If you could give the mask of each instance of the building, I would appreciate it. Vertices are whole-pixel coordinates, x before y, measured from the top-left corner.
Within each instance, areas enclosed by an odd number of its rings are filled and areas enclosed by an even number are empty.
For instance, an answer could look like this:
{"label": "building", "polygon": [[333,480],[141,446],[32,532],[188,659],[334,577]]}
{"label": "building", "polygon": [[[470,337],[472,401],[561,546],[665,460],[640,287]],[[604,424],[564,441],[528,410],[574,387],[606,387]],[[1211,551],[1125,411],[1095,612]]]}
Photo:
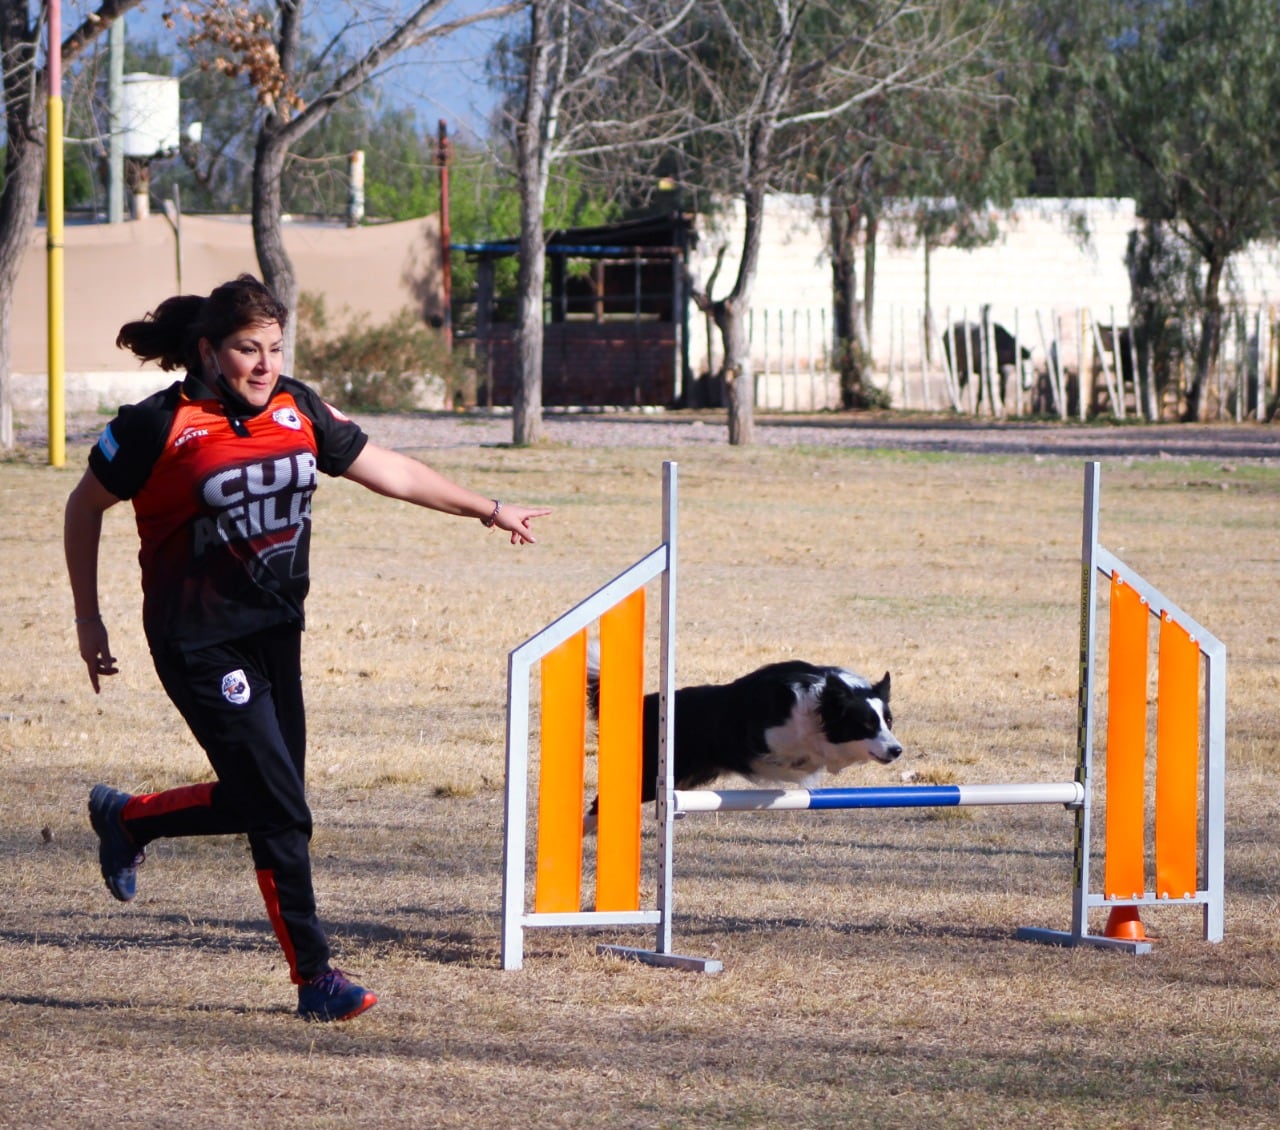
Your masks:
{"label": "building", "polygon": [[[168,381],[155,367],[141,368],[132,356],[114,345],[121,324],[141,317],[173,293],[203,293],[244,271],[259,275],[248,216],[155,216],[117,224],[89,223],[67,225],[64,243],[65,362],[67,409],[111,407],[137,399]],[[322,296],[331,319],[367,318],[381,324],[408,306],[438,325],[444,313],[439,219],[434,215],[410,221],[353,227],[337,222],[289,221],[284,224],[284,240],[302,291]],[[36,409],[45,402],[48,369],[46,232],[43,227],[33,231],[16,287],[12,317],[12,403],[16,411]]]}
{"label": "building", "polygon": [[[686,216],[674,213],[598,227],[560,230],[549,234],[547,242],[547,290],[544,315],[542,398],[543,406],[668,406],[683,402],[688,368],[687,349],[688,302],[684,278],[691,241],[691,226]],[[496,264],[518,254],[517,239],[454,246],[475,260],[477,271],[474,316],[478,403],[490,405],[511,405],[518,376],[516,302],[496,295]]]}

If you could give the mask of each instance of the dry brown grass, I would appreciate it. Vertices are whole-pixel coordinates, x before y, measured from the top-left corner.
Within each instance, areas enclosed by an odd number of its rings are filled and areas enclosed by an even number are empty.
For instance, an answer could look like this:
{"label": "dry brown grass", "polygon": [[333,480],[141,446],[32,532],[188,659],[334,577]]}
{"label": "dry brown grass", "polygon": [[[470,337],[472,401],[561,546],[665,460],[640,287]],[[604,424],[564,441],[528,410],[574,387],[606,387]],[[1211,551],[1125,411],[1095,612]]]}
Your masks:
{"label": "dry brown grass", "polygon": [[[83,805],[97,779],[136,791],[204,778],[206,765],[159,689],[139,634],[132,522],[123,507],[108,516],[103,601],[122,672],[95,699],[77,659],[59,547],[60,509],[74,476],[21,461],[1,465],[0,823],[9,892],[0,911],[0,1123],[18,1126],[606,1126],[1265,1127],[1280,1123],[1280,936],[1275,881],[1277,617],[1280,467],[1155,460],[1107,465],[1103,477],[1103,540],[1229,644],[1227,941],[1201,943],[1195,913],[1168,910],[1146,916],[1161,940],[1149,958],[1039,947],[1012,940],[1018,924],[1067,926],[1070,826],[1064,812],[1033,809],[689,817],[677,830],[677,949],[721,957],[726,972],[708,978],[595,958],[596,934],[532,933],[522,973],[498,970],[505,652],[657,543],[661,450],[471,448],[432,452],[439,468],[493,494],[556,505],[539,547],[517,551],[483,531],[328,482],[319,495],[307,645],[317,890],[342,963],[381,993],[379,1008],[347,1026],[299,1024],[241,842],[154,844],[134,905],[116,905],[103,889]],[[908,768],[933,781],[1066,780],[1073,762],[1081,461],[1074,459],[943,457],[813,449],[736,451],[720,447],[681,451],[680,679],[732,678],[759,662],[790,655],[893,674],[897,731],[909,750],[897,769],[851,769],[843,781],[876,784]],[[619,930],[616,940],[644,945],[647,934]]]}

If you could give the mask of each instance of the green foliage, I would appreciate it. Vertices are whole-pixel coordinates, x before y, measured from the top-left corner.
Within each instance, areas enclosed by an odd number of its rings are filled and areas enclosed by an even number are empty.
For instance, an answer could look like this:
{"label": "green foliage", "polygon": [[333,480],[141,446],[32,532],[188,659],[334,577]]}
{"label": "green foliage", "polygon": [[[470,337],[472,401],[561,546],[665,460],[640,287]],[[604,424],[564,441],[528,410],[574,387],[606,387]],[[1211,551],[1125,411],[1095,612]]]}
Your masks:
{"label": "green foliage", "polygon": [[432,375],[444,382],[447,401],[451,402],[462,383],[463,370],[446,349],[442,334],[426,325],[413,311],[405,309],[381,325],[367,325],[348,314],[340,326],[329,317],[323,297],[304,292],[300,297],[296,365],[298,377],[314,385],[333,405],[350,410],[401,411],[419,407],[422,378]]}
{"label": "green foliage", "polygon": [[1208,262],[1219,248],[1234,252],[1252,240],[1274,235],[1278,223],[1274,202],[1280,193],[1280,134],[1275,107],[1280,103],[1280,39],[1275,32],[1277,10],[1272,0],[1178,0],[1164,4],[1136,3],[1114,5],[1107,31],[1112,47],[1097,90],[1098,102],[1139,179],[1137,187],[1142,215],[1171,220]]}
{"label": "green foliage", "polygon": [[1184,417],[1199,420],[1222,335],[1221,289],[1229,259],[1255,240],[1274,238],[1280,228],[1274,202],[1280,195],[1280,131],[1274,110],[1280,99],[1280,38],[1275,35],[1276,6],[1272,0],[1172,0],[1159,4],[1132,2],[1101,6],[1111,20],[1105,27],[1109,52],[1096,92],[1100,113],[1137,175],[1139,211],[1145,217],[1166,222],[1204,264],[1197,290],[1200,320],[1194,376],[1187,386]]}
{"label": "green foliage", "polygon": [[1178,373],[1193,350],[1195,337],[1193,325],[1195,316],[1197,260],[1186,245],[1174,239],[1166,225],[1150,220],[1141,229],[1131,233],[1126,251],[1126,265],[1130,276],[1134,341],[1142,369],[1146,361],[1160,393],[1176,381]]}
{"label": "green foliage", "polygon": [[1109,64],[1107,39],[1102,26],[1111,6],[1110,0],[1038,0],[1017,6],[1019,65],[1009,68],[1009,90],[1018,110],[1004,119],[1002,130],[1005,140],[1019,150],[1023,164],[1022,192],[1033,197],[1133,195],[1133,175],[1100,114],[1094,91]]}

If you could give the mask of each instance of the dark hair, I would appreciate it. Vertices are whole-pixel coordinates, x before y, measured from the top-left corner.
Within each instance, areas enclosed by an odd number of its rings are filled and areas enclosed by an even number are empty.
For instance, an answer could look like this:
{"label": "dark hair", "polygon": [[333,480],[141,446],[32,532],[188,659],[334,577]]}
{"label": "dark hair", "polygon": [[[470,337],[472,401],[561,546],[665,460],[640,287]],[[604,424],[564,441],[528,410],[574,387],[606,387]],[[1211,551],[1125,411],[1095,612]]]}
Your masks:
{"label": "dark hair", "polygon": [[168,298],[141,320],[128,322],[120,328],[116,341],[117,346],[129,350],[142,360],[155,360],[164,371],[182,368],[197,370],[200,365],[198,342],[205,337],[216,347],[229,335],[246,326],[275,322],[283,328],[287,322],[288,310],[267,286],[250,274],[245,273],[214,289],[208,296],[180,295]]}

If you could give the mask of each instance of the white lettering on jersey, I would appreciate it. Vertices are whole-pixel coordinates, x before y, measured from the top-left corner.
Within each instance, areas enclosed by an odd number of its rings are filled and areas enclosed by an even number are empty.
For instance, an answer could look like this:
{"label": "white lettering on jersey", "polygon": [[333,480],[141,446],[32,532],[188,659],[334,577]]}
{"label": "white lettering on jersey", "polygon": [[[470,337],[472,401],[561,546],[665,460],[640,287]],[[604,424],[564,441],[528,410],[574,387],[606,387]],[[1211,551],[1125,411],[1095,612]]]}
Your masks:
{"label": "white lettering on jersey", "polygon": [[[318,482],[318,468],[315,454],[306,451],[221,470],[207,479],[199,491],[208,511],[193,523],[193,555],[197,559],[217,544],[245,543],[260,565],[271,570],[290,568],[293,555],[310,522],[312,497]],[[283,554],[287,561],[267,565],[269,560]]]}

